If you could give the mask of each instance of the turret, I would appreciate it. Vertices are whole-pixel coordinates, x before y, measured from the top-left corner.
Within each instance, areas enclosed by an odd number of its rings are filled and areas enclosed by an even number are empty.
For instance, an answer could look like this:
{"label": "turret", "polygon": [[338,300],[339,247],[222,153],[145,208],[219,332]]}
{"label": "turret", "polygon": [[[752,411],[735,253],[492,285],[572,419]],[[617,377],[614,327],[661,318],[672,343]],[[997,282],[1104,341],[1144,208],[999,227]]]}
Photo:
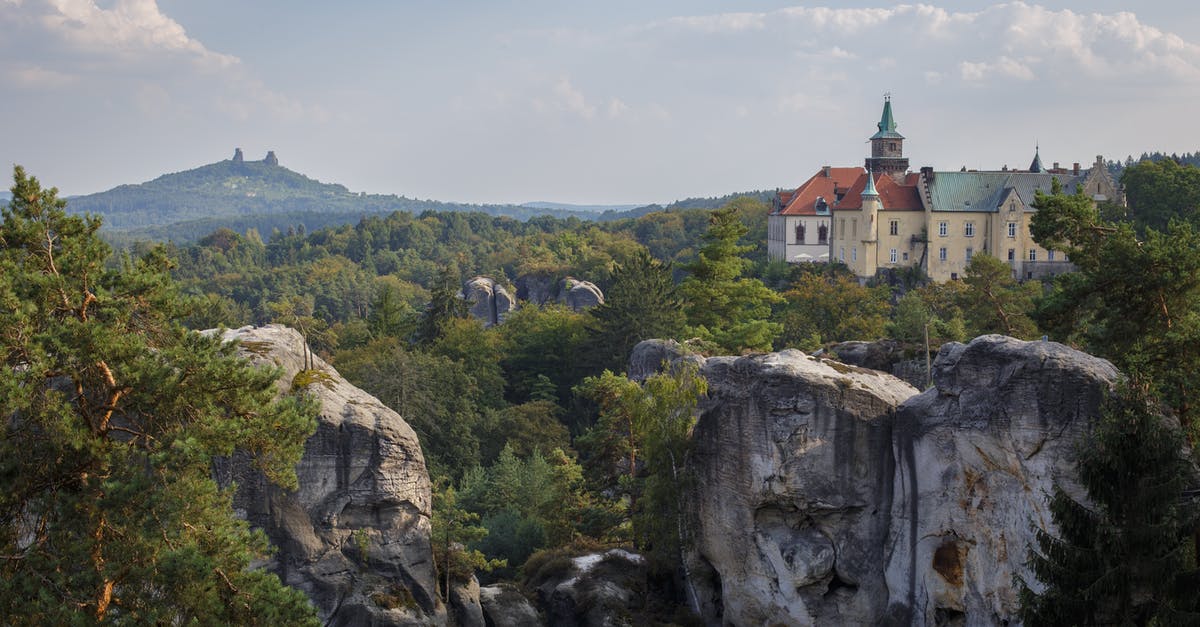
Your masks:
{"label": "turret", "polygon": [[882,208],[882,204],[874,182],[874,174],[868,169],[866,185],[861,195],[862,201],[862,213],[864,218],[866,229],[864,241],[869,242],[875,242],[878,238],[878,213]]}
{"label": "turret", "polygon": [[1040,146],[1035,146],[1035,156],[1030,166],[1029,171],[1033,173],[1040,173],[1045,171],[1040,158]]}
{"label": "turret", "polygon": [[897,182],[901,183],[909,167],[908,159],[903,157],[903,142],[905,138],[896,131],[897,125],[893,116],[889,93],[885,97],[883,110],[880,121],[877,125],[878,131],[870,137],[871,149],[871,157],[866,159],[865,167],[870,171],[888,174]]}

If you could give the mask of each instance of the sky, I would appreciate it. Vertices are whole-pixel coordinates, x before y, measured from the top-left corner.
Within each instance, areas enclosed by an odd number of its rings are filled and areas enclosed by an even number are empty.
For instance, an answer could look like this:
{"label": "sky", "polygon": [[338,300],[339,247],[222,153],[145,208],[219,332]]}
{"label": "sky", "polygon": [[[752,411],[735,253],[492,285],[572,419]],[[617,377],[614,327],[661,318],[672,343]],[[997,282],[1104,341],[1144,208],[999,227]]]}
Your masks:
{"label": "sky", "polygon": [[795,187],[823,165],[861,166],[887,93],[912,166],[938,169],[1027,167],[1038,145],[1044,162],[1091,164],[1097,154],[1116,159],[1146,151],[1187,152],[1200,150],[1200,3],[1091,0],[1031,2],[942,1],[930,3],[673,0],[372,1],[314,2],[305,0],[0,0],[0,165],[18,164],[67,195],[92,193],[229,158],[239,146],[251,160],[274,150],[283,165],[322,181],[340,183],[356,191],[465,202],[649,203],[759,189]]}

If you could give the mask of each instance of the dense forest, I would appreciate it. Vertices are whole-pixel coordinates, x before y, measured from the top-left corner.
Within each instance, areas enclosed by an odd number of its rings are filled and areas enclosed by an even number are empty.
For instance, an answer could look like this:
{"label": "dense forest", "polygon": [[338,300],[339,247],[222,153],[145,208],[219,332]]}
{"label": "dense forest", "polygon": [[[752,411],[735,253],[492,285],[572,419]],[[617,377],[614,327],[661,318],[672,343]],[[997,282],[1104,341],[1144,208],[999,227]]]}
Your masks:
{"label": "dense forest", "polygon": [[[554,555],[601,545],[633,545],[649,555],[662,578],[678,576],[678,536],[658,519],[677,506],[678,486],[665,460],[686,456],[687,430],[704,382],[686,369],[636,384],[621,376],[634,343],[648,338],[674,338],[699,354],[729,354],[790,348],[814,351],[845,340],[894,340],[912,358],[945,343],[994,332],[1031,340],[1043,336],[1107,357],[1131,378],[1125,404],[1114,401],[1111,415],[1183,427],[1157,436],[1156,459],[1169,458],[1181,432],[1193,441],[1200,433],[1197,392],[1200,382],[1200,249],[1200,169],[1170,160],[1146,160],[1123,169],[1129,208],[1098,207],[1073,189],[1037,196],[1033,233],[1040,245],[1066,251],[1078,269],[1048,283],[1015,281],[1008,264],[984,254],[974,255],[963,280],[934,284],[913,271],[862,283],[839,265],[769,263],[765,254],[767,206],[756,197],[731,198],[717,209],[674,208],[603,221],[543,216],[524,220],[470,211],[393,212],[314,230],[295,225],[264,236],[256,229],[219,228],[190,245],[140,243],[107,261],[107,271],[123,277],[150,262],[170,268],[174,318],[191,330],[276,322],[293,326],[347,378],[402,414],[418,433],[436,488],[440,526],[459,576],[477,569],[483,579],[519,579]],[[603,305],[577,312],[557,304],[526,304],[492,328],[470,317],[459,293],[464,281],[480,274],[516,290],[528,276],[552,282],[569,276],[593,282],[606,294]],[[1166,520],[1172,541],[1184,542],[1198,527],[1186,508],[1147,508]],[[1056,567],[1055,537],[1040,547],[1062,595],[1089,573]],[[19,171],[14,206],[5,213],[4,250],[13,246],[25,180]],[[20,267],[9,265],[0,281],[0,297],[12,298]],[[1097,477],[1121,461],[1110,446],[1108,455],[1088,461]],[[1055,615],[1031,591],[1026,593],[1031,619]],[[1184,576],[1195,564],[1184,559],[1160,577]],[[1089,520],[1119,530],[1123,521]],[[1097,437],[1120,438],[1119,425]],[[1154,608],[1182,607],[1175,597]],[[1061,516],[1080,513],[1065,502]]]}

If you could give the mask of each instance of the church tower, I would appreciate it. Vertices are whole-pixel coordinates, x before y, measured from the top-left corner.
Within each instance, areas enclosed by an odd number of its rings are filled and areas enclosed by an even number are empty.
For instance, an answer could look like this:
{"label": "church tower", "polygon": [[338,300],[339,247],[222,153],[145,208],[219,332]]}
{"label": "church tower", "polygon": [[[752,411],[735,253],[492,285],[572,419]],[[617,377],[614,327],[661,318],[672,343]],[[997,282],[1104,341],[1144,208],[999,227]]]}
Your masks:
{"label": "church tower", "polygon": [[883,110],[880,121],[877,125],[879,131],[870,137],[871,149],[871,156],[866,159],[865,167],[869,171],[888,174],[898,183],[902,182],[909,168],[909,160],[903,156],[903,143],[904,137],[895,130],[897,126],[893,117],[890,100],[890,94],[885,95]]}

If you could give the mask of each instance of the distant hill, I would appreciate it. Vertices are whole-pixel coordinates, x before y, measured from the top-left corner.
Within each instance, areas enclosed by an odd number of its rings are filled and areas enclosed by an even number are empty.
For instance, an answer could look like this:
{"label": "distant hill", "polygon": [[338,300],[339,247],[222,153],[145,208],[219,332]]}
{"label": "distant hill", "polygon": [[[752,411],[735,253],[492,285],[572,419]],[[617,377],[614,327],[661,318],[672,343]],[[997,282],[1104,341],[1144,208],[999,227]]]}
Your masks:
{"label": "distant hill", "polygon": [[363,216],[401,211],[416,213],[427,211],[474,211],[524,220],[539,215],[592,218],[595,212],[505,204],[472,204],[413,199],[404,196],[354,193],[342,185],[323,183],[279,165],[273,153],[261,161],[244,161],[239,150],[234,158],[163,176],[142,184],[122,185],[104,192],[69,198],[68,210],[74,213],[91,213],[103,216],[105,230],[119,239],[172,239],[183,242],[194,240],[222,226],[253,227],[266,234],[282,225],[304,225],[311,230],[325,226],[355,222]]}
{"label": "distant hill", "polygon": [[413,199],[404,196],[354,193],[342,185],[321,182],[281,166],[272,152],[262,161],[245,161],[239,149],[233,158],[176,173],[166,174],[146,183],[122,185],[106,192],[68,198],[68,212],[102,215],[105,237],[115,244],[125,244],[139,240],[173,240],[179,243],[193,242],[224,226],[242,234],[253,227],[266,238],[275,230],[285,232],[290,228],[316,229],[358,222],[363,217],[400,211],[418,214],[428,211],[467,211],[524,220],[537,216],[605,221],[636,217],[657,211],[716,208],[735,198],[747,195],[768,201],[771,192],[747,192],[712,198],[690,198],[666,205],[578,205],[550,202],[533,202],[522,205],[504,204],[472,204]]}
{"label": "distant hill", "polygon": [[581,212],[591,212],[598,213],[608,211],[622,212],[637,209],[646,205],[629,204],[619,205],[585,204],[576,204],[539,201],[524,203],[520,206],[539,209],[554,209]]}
{"label": "distant hill", "polygon": [[0,204],[6,204],[10,201],[12,196],[10,191],[0,191]]}

